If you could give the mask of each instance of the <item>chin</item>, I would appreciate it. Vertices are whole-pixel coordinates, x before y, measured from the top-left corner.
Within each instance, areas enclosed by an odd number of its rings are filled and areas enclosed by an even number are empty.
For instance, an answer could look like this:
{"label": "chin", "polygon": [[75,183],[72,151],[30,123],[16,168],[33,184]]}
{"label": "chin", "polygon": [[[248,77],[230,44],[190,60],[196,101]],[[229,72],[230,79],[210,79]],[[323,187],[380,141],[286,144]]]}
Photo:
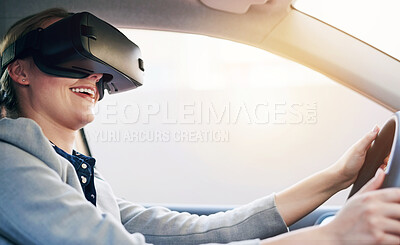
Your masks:
{"label": "chin", "polygon": [[95,118],[95,115],[91,113],[86,113],[88,114],[82,114],[79,116],[79,120],[78,120],[79,122],[76,128],[80,129],[81,128],[92,122]]}
{"label": "chin", "polygon": [[82,118],[82,122],[87,124],[92,122],[95,118],[96,117],[92,114],[89,114],[87,115]]}

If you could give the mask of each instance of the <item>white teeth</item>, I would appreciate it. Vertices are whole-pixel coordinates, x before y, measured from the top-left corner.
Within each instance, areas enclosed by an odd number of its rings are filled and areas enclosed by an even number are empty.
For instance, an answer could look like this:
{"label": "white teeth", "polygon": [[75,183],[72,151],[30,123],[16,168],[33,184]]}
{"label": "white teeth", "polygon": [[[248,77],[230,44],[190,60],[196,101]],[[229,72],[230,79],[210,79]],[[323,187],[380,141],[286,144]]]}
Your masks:
{"label": "white teeth", "polygon": [[81,93],[85,92],[86,93],[91,94],[89,95],[95,96],[95,91],[91,89],[87,88],[72,88],[72,90],[71,88],[72,92]]}

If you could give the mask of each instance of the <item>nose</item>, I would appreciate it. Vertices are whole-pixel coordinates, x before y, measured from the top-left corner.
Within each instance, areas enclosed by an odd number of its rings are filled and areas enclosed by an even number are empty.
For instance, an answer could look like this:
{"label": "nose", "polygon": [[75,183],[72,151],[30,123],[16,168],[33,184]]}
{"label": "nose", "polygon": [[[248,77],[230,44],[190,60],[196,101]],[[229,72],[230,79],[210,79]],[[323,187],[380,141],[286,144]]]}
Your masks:
{"label": "nose", "polygon": [[87,78],[91,80],[94,80],[96,84],[103,76],[103,74],[101,73],[95,73],[90,75],[87,77]]}

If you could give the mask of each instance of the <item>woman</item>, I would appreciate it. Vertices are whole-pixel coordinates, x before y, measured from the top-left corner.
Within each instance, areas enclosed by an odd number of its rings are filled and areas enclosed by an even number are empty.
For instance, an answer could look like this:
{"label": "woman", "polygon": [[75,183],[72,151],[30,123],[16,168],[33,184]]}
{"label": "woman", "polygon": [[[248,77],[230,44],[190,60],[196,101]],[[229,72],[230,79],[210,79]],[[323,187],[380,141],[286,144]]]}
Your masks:
{"label": "woman", "polygon": [[[0,194],[0,244],[143,244],[147,243],[166,244],[234,243],[243,244],[352,244],[356,241],[362,241],[366,244],[400,244],[400,204],[400,189],[377,190],[382,183],[385,174],[381,171],[355,196],[351,199],[332,222],[322,227],[313,227],[285,234],[289,226],[317,207],[337,192],[350,186],[354,181],[364,161],[366,152],[378,133],[377,126],[355,144],[332,166],[281,192],[260,199],[232,211],[199,217],[195,215],[173,212],[161,207],[147,209],[115,197],[111,189],[94,168],[95,160],[75,152],[73,148],[76,132],[94,119],[93,108],[100,96],[96,86],[104,74],[93,74],[81,79],[51,76],[41,71],[30,56],[10,62],[1,78],[0,101],[2,118],[0,122],[0,181],[2,190]],[[45,28],[69,15],[62,9],[50,9],[19,21],[10,29],[1,44],[1,52],[18,38],[30,31],[40,27]]]}

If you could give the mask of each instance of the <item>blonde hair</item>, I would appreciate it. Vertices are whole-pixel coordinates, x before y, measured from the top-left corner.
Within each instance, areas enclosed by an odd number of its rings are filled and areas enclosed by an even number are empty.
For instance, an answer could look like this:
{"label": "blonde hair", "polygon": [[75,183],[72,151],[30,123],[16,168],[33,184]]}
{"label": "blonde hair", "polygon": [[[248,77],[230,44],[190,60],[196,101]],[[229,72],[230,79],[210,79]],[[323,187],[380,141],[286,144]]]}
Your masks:
{"label": "blonde hair", "polygon": [[[31,31],[41,27],[45,25],[49,21],[55,18],[64,18],[70,15],[67,11],[61,8],[52,8],[43,11],[39,13],[26,17],[20,20],[10,27],[7,32],[4,36],[0,44],[0,55],[2,55],[5,49],[19,38]],[[0,83],[0,118],[5,117],[9,117],[14,118],[18,117],[18,100],[13,83],[13,81],[9,75],[7,69],[1,74]]]}

